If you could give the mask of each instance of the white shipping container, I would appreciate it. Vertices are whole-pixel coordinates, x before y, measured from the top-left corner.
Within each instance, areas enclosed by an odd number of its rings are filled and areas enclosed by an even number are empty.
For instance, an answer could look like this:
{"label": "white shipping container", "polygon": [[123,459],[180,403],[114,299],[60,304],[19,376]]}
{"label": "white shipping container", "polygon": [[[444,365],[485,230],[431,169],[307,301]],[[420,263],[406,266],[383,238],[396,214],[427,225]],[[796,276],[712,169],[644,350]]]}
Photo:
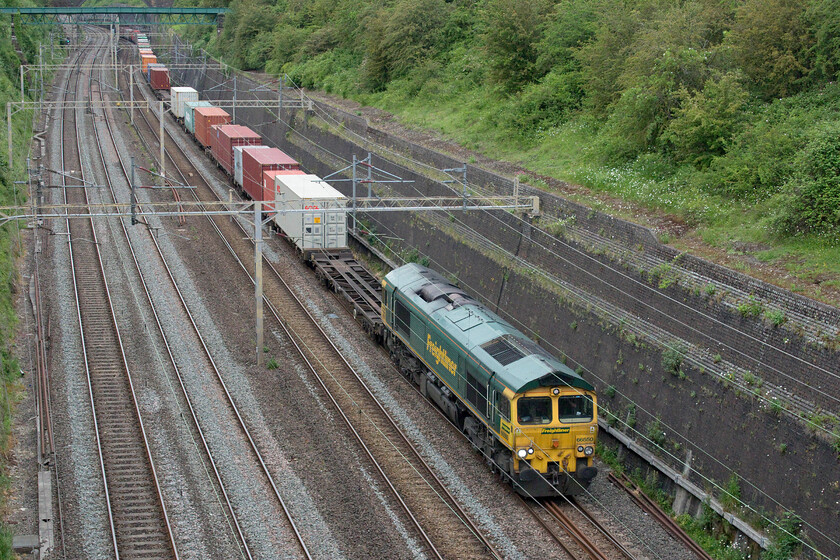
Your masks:
{"label": "white shipping container", "polygon": [[184,118],[184,112],[185,108],[184,103],[188,101],[198,101],[198,92],[194,89],[190,87],[177,86],[170,88],[171,102],[171,109],[173,114],[178,118]]}
{"label": "white shipping container", "polygon": [[[315,175],[276,175],[275,180],[276,195],[275,206],[276,212],[275,221],[279,228],[304,252],[323,249],[347,248],[346,227],[346,209],[347,200],[345,196]],[[284,210],[305,210],[305,212],[284,212]]]}
{"label": "white shipping container", "polygon": [[243,167],[242,152],[243,148],[270,148],[270,146],[253,146],[248,145],[244,146],[233,146],[234,172],[234,182],[241,187],[243,187]]}

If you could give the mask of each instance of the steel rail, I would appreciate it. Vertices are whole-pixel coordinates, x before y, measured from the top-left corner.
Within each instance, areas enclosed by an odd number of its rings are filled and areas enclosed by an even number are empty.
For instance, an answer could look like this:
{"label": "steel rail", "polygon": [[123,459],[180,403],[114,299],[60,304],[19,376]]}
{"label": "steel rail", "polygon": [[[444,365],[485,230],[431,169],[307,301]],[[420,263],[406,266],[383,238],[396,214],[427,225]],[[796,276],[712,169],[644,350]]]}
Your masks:
{"label": "steel rail", "polygon": [[[383,414],[392,424],[416,457],[449,499],[456,512],[467,527],[482,543],[486,550],[496,558],[502,557],[473,522],[412,444],[387,413],[382,405],[324,331],[320,327],[302,303],[294,294],[270,262],[266,260],[265,264],[272,269],[278,279],[286,288],[301,309],[318,329],[325,340],[329,343],[348,369],[353,373]],[[388,477],[377,460],[330,391],[319,374],[314,364],[308,359],[304,350],[296,341],[297,336],[289,328],[269,299],[264,296],[264,301],[321,385],[324,391],[361,445],[410,518],[429,547],[438,557],[442,557],[427,534]],[[213,220],[208,217],[215,230],[252,283],[255,281],[249,271]],[[210,182],[192,161],[192,157],[185,153],[167,129],[165,133],[172,138],[170,145],[174,145],[209,187]],[[237,225],[246,237],[250,235],[237,221]],[[153,135],[157,137],[154,128],[146,121]],[[145,96],[145,92],[138,85],[134,86]],[[172,162],[177,168],[177,163],[170,156]],[[211,187],[210,192],[219,199]],[[193,196],[198,200],[197,194],[193,191]],[[142,110],[141,115],[146,118]]]}
{"label": "steel rail", "polygon": [[553,528],[539,515],[539,511],[543,510],[537,502],[530,502],[532,503],[538,504],[534,506],[530,505],[527,499],[520,495],[517,495],[523,505],[539,523],[551,536],[554,540],[563,550],[569,557],[575,560],[577,557],[563,541]]}
{"label": "steel rail", "polygon": [[[166,352],[174,369],[196,428],[214,472],[228,509],[248,558],[253,558],[239,523],[238,517],[234,511],[216,463],[198,420],[196,412],[185,386],[180,370],[152,299],[150,290],[144,276],[124,221],[120,220],[120,225],[125,238],[141,284],[150,306],[158,329],[163,339]],[[120,150],[117,145],[108,114],[103,112],[104,121],[109,133],[108,137],[111,141],[121,169],[127,181],[131,181],[130,173],[127,169]],[[115,201],[116,195],[113,189],[98,132],[94,126],[98,141],[99,153],[109,179],[108,186]],[[152,239],[160,254],[159,246],[156,239],[153,235]],[[168,267],[164,261],[164,265],[168,271]]]}
{"label": "steel rail", "polygon": [[588,509],[581,504],[572,496],[567,498],[569,503],[574,509],[580,513],[606,538],[610,541],[612,545],[626,557],[630,559],[634,558],[632,554],[626,548],[603,524],[594,517]]}
{"label": "steel rail", "polygon": [[577,543],[592,560],[611,560],[610,557],[606,556],[595,544],[562,510],[559,504],[553,500],[542,501],[545,508],[560,524],[563,528]]}
{"label": "steel rail", "polygon": [[646,511],[670,533],[683,544],[701,560],[713,560],[713,558],[696,542],[666,513],[640,489],[622,472],[620,476],[616,476],[613,472],[609,472],[608,478],[614,485],[619,487],[626,491],[636,503],[640,507]]}
{"label": "steel rail", "polygon": [[[91,218],[88,222],[92,246],[91,250],[98,265],[98,276],[103,288],[102,292],[90,293],[88,297],[99,297],[100,314],[109,311],[106,316],[92,318],[98,334],[103,334],[105,329],[112,335],[119,351],[119,362],[113,376],[103,380],[103,372],[99,369],[103,364],[93,367],[93,355],[89,350],[88,338],[85,334],[91,319],[89,305],[83,312],[81,286],[87,282],[80,282],[79,267],[83,261],[77,261],[75,257],[76,249],[73,244],[73,228],[67,219],[68,243],[79,326],[96,438],[113,546],[116,559],[120,558],[122,546],[123,556],[150,552],[150,548],[154,545],[149,536],[157,529],[135,516],[127,523],[117,517],[114,504],[115,490],[122,493],[119,506],[125,510],[129,503],[137,494],[138,486],[132,482],[131,490],[119,488],[115,480],[119,480],[119,475],[110,481],[106,470],[106,462],[110,462],[113,458],[106,460],[104,446],[105,432],[101,429],[109,422],[107,433],[109,438],[126,437],[125,430],[134,428],[124,424],[114,425],[114,421],[120,422],[125,420],[113,418],[114,414],[109,414],[107,418],[100,419],[96,404],[97,400],[102,398],[102,389],[98,398],[94,387],[103,381],[115,383],[120,373],[124,374],[128,389],[134,408],[134,418],[137,422],[145,453],[144,458],[151,470],[152,480],[159,505],[161,509],[167,536],[167,543],[164,547],[177,559],[179,557],[154,468],[154,464],[127,361],[125,350],[120,333],[105,272],[94,222]],[[77,111],[72,111],[75,133],[75,143],[78,156],[80,174],[84,179],[84,165],[82,161],[82,150],[78,128]],[[132,529],[140,531],[146,540],[133,542],[133,549],[126,541],[132,539],[131,534]],[[67,167],[63,141],[61,147],[62,166]],[[74,89],[74,96],[79,89],[81,74],[76,74],[76,85]],[[117,461],[122,463],[123,473],[128,467],[124,461],[129,460],[124,455]],[[88,203],[87,193],[83,191],[80,207]],[[62,117],[61,128],[62,139],[64,136],[64,120]],[[84,290],[96,289],[85,284]],[[112,386],[108,391],[121,389]],[[67,203],[67,192],[65,188],[64,196]],[[112,392],[107,398],[115,399]],[[65,92],[65,97],[69,92],[69,87]],[[116,406],[112,399],[111,406]],[[66,184],[66,178],[61,180]]]}
{"label": "steel rail", "polygon": [[[304,555],[308,558],[312,558],[302,534],[297,526],[285,500],[281,496],[275,480],[269,469],[236,404],[219,370],[178,285],[165,258],[156,238],[151,236],[165,269],[204,351],[205,355],[221,386],[245,436],[248,440],[255,455],[292,529]],[[171,162],[184,181],[187,181],[174,160],[170,157]],[[153,135],[154,129],[141,110],[141,115]],[[143,137],[138,135],[149,153],[153,153]],[[186,388],[179,377],[185,397],[189,400]],[[121,159],[121,165],[127,174],[124,164]],[[198,425],[197,418],[193,412],[194,419]],[[165,149],[167,157],[170,154]],[[150,156],[155,160],[154,156]]]}
{"label": "steel rail", "polygon": [[[53,444],[52,449],[53,457],[55,460],[54,467],[55,471],[56,493],[59,523],[60,536],[62,545],[62,558],[66,560],[67,556],[63,504],[62,493],[59,473],[60,463],[57,450]],[[62,167],[64,162],[63,143],[63,121],[60,130],[61,144],[60,153]],[[81,60],[82,50],[77,50],[74,55],[77,62]],[[48,363],[46,352],[46,345],[44,345],[44,364]],[[51,399],[49,387],[47,387],[47,402],[50,403]],[[65,84],[69,86],[70,78],[68,74],[64,79]],[[38,270],[38,259],[36,252],[35,260],[36,274]],[[38,203],[36,198],[36,205]]]}

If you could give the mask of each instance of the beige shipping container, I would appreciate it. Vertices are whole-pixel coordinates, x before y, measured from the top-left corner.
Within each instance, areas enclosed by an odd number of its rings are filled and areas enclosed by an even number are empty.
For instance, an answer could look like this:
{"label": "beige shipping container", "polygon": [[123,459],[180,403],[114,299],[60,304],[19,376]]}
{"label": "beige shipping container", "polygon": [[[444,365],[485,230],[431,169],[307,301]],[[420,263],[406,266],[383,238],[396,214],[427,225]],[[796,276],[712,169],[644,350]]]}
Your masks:
{"label": "beige shipping container", "polygon": [[276,197],[275,202],[275,223],[305,255],[314,251],[343,249],[347,248],[346,209],[347,199],[343,194],[315,175],[289,175],[283,174],[275,176]]}

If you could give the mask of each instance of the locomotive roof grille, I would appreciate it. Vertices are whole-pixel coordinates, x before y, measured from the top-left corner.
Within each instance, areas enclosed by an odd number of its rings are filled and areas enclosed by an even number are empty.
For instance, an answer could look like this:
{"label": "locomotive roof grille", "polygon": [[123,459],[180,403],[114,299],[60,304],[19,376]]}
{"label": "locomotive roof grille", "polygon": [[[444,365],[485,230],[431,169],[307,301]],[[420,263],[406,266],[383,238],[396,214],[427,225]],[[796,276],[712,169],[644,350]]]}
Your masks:
{"label": "locomotive roof grille", "polygon": [[423,285],[416,293],[426,302],[430,303],[443,298],[455,308],[459,307],[468,303],[476,303],[465,292],[447,282],[431,282]]}
{"label": "locomotive roof grille", "polygon": [[506,366],[530,355],[535,355],[545,358],[552,358],[550,354],[534,342],[530,340],[525,340],[506,334],[492,340],[482,345],[481,348],[502,365]]}

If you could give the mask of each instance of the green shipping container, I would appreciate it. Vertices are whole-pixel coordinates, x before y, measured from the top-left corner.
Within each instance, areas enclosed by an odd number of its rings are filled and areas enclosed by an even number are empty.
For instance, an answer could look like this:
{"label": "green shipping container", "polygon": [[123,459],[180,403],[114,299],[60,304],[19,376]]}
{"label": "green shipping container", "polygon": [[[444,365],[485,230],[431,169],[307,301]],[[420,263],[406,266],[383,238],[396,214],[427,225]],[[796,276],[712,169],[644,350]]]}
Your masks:
{"label": "green shipping container", "polygon": [[195,135],[194,112],[195,107],[212,107],[213,105],[208,101],[189,101],[185,102],[184,119],[185,127],[191,134]]}

